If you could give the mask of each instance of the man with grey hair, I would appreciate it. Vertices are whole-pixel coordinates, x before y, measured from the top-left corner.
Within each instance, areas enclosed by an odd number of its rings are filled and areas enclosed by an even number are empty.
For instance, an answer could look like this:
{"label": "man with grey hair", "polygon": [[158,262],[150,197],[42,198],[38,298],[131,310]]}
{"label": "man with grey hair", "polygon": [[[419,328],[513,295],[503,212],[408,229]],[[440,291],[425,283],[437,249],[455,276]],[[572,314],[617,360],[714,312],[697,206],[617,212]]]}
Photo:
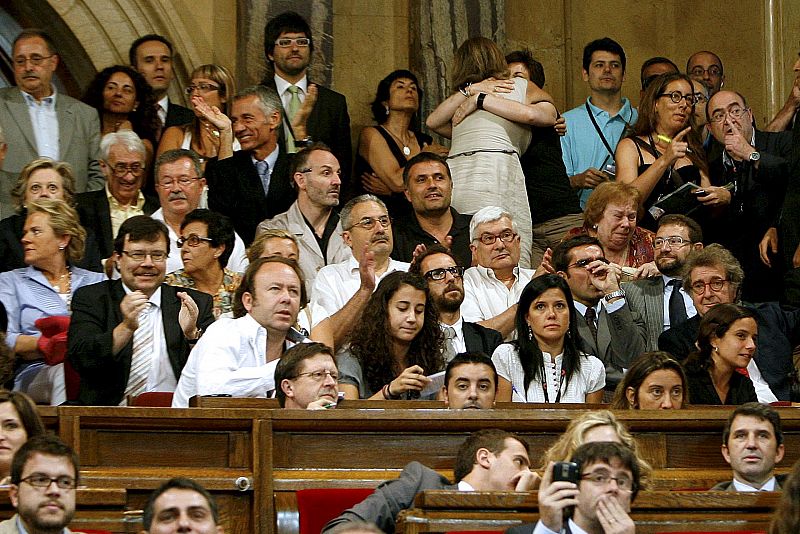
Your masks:
{"label": "man with grey hair", "polygon": [[520,253],[520,237],[511,214],[498,206],[487,206],[475,213],[470,224],[470,247],[475,265],[466,270],[463,278],[465,295],[461,309],[461,313],[465,321],[476,322],[485,327],[499,331],[507,341],[513,337],[515,313],[521,292],[533,276],[535,270],[519,267]]}
{"label": "man with grey hair", "polygon": [[262,86],[254,86],[243,90],[233,97],[231,116],[234,134],[239,141],[242,149],[235,152],[232,157],[221,160],[214,158],[209,161],[206,167],[206,176],[209,188],[208,201],[209,208],[227,216],[232,220],[235,229],[248,245],[253,241],[258,224],[288,210],[296,196],[290,184],[290,157],[280,149],[278,140],[281,123],[282,104],[276,90]]}

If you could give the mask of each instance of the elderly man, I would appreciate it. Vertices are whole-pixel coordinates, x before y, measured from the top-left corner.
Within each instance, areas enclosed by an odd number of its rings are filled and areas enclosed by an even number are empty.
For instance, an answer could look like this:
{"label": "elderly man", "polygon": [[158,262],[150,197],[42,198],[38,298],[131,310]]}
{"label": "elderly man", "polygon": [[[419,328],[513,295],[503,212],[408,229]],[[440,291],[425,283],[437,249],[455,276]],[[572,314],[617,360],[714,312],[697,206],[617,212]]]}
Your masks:
{"label": "elderly man", "polygon": [[172,403],[172,407],[187,407],[192,396],[225,394],[237,397],[265,397],[277,387],[274,381],[275,368],[284,352],[296,343],[304,341],[305,337],[293,328],[300,308],[306,305],[306,296],[300,269],[296,262],[279,257],[258,259],[249,265],[234,298],[240,299],[246,313],[239,315],[238,307],[234,308],[235,319],[221,318],[210,327],[192,352],[179,380]]}
{"label": "elderly man", "polygon": [[417,493],[430,489],[448,489],[462,491],[529,491],[533,486],[535,475],[530,471],[529,448],[527,442],[517,435],[500,430],[480,430],[471,434],[461,446],[456,454],[454,474],[455,485],[433,470],[417,462],[411,462],[403,470],[398,479],[383,483],[369,497],[326,524],[322,532],[326,534],[339,525],[361,520],[375,523],[383,532],[393,532],[397,516],[403,510],[411,507]]}
{"label": "elderly man", "polygon": [[[166,268],[168,273],[175,272],[183,267],[180,249],[176,244],[181,232],[181,225],[186,215],[198,208],[206,181],[203,177],[199,157],[193,150],[176,149],[165,152],[158,157],[155,163],[155,172],[156,190],[162,207],[151,214],[154,219],[164,222],[169,230],[170,254],[167,260]],[[227,268],[236,272],[243,272],[247,266],[244,243],[237,233],[235,237],[233,250],[227,264]]]}
{"label": "elderly man", "polygon": [[339,214],[333,209],[338,206],[341,190],[341,171],[339,163],[328,147],[319,142],[299,151],[294,157],[292,174],[293,184],[298,192],[297,199],[286,212],[259,224],[256,233],[256,237],[268,229],[282,229],[292,233],[301,249],[299,260],[306,281],[307,289],[311,290],[318,271],[326,265],[346,261],[352,256],[350,249],[344,244]]}
{"label": "elderly man", "polygon": [[336,408],[338,400],[338,372],[333,352],[329,347],[321,343],[303,343],[294,346],[282,356],[275,369],[275,376],[276,396],[282,408],[315,410]]}
{"label": "elderly man", "polygon": [[143,520],[144,534],[177,534],[181,533],[204,534],[223,534],[223,529],[219,524],[219,509],[214,497],[203,487],[192,480],[184,478],[172,478],[157,488],[150,496],[144,509]]}
{"label": "elderly man", "polygon": [[8,217],[14,213],[10,192],[21,169],[36,157],[48,157],[55,160],[68,162],[71,166],[76,180],[75,189],[79,192],[102,189],[104,180],[97,162],[100,138],[100,126],[98,114],[96,110],[66,95],[57,92],[52,79],[58,65],[59,57],[55,44],[47,33],[40,30],[28,29],[22,31],[13,41],[12,58],[16,86],[0,89],[0,123],[5,133],[8,151],[0,177],[0,217]]}
{"label": "elderly man", "polygon": [[442,388],[442,398],[449,409],[490,409],[494,407],[498,381],[497,371],[490,357],[480,352],[465,352],[457,355],[447,364],[444,384]]}
{"label": "elderly man", "polygon": [[476,266],[468,268],[464,274],[464,284],[465,298],[460,311],[465,320],[475,322],[499,332],[507,339],[513,338],[514,319],[520,294],[532,277],[535,271],[519,267],[520,249],[520,238],[511,214],[496,206],[488,206],[475,213],[470,224],[470,232],[471,248]]}
{"label": "elderly man", "polygon": [[180,289],[163,284],[169,247],[167,229],[164,224],[147,216],[137,216],[124,221],[115,242],[115,260],[122,280],[109,280],[80,288],[75,292],[71,302],[72,314],[68,336],[68,359],[81,377],[79,403],[86,405],[125,405],[127,397],[150,391],[174,391],[191,347],[210,324],[214,321],[211,296],[191,289]]}
{"label": "elderly man", "polygon": [[687,61],[686,70],[686,74],[695,80],[699,81],[708,88],[709,93],[709,97],[719,91],[724,83],[725,78],[721,59],[715,53],[708,51],[698,51],[691,55]]}
{"label": "elderly man", "polygon": [[206,165],[206,176],[209,188],[208,200],[209,208],[228,216],[233,221],[236,231],[248,245],[253,241],[258,223],[288,210],[296,197],[290,182],[291,158],[279,147],[278,138],[281,125],[281,102],[275,90],[260,86],[255,86],[243,90],[233,97],[231,116],[233,131],[241,146],[241,150],[235,151],[232,157],[220,160],[213,158]]}

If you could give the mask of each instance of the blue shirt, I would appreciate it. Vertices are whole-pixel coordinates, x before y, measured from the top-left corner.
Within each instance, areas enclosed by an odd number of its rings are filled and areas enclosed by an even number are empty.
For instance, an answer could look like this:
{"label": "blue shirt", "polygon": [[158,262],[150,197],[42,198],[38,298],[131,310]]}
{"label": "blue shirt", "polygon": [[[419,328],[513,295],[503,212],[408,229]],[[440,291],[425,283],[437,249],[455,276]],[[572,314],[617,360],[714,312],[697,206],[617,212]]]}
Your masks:
{"label": "blue shirt", "polygon": [[[579,174],[590,168],[604,170],[606,164],[614,164],[614,156],[608,150],[599,136],[583,104],[564,113],[567,129],[567,134],[561,138],[563,160],[568,176]],[[626,127],[635,123],[638,118],[638,113],[627,98],[622,99],[623,104],[619,112],[613,117],[607,112],[593,105],[587,97],[588,104],[599,127],[614,152],[618,142],[623,135]],[[580,198],[581,208],[585,207],[586,201],[593,189],[585,188],[580,191]]]}
{"label": "blue shirt", "polygon": [[37,152],[40,157],[47,157],[59,161],[59,127],[57,114],[55,109],[55,105],[57,94],[54,86],[52,88],[52,94],[38,101],[28,93],[21,91],[23,98],[27,105],[34,135],[37,147]]}

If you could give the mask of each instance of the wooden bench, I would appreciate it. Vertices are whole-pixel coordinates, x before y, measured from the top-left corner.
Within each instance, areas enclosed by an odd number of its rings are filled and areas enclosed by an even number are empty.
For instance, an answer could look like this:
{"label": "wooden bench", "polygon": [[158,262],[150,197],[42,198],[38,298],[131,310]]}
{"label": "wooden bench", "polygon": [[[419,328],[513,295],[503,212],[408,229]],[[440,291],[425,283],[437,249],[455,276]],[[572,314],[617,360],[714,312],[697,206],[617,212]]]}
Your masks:
{"label": "wooden bench", "polygon": [[[126,490],[119,487],[114,489],[103,489],[79,487],[76,491],[76,513],[69,526],[72,530],[91,529],[108,531],[121,534],[138,531],[141,527],[141,511],[130,511],[127,507],[127,501]],[[8,487],[0,488],[0,520],[5,520],[12,517],[17,511],[10,502]]]}

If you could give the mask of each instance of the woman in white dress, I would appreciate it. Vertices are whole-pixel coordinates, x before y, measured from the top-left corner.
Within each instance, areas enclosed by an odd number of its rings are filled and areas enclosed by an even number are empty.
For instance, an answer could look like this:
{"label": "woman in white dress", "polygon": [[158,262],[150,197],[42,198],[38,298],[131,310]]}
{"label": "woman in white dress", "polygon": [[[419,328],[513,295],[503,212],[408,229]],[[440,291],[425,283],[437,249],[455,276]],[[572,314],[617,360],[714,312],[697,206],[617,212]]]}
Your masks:
{"label": "woman in white dress", "polygon": [[572,295],[566,282],[562,277],[552,274],[547,274],[531,280],[521,294],[515,319],[517,340],[499,346],[492,356],[499,378],[496,400],[502,402],[561,403],[601,403],[605,381],[605,367],[597,357],[582,353],[579,349],[579,337]]}
{"label": "woman in white dress", "polygon": [[530,126],[554,126],[558,113],[550,96],[534,84],[522,78],[511,78],[504,56],[495,43],[483,37],[475,37],[464,42],[455,53],[452,84],[456,92],[437,107],[427,118],[427,126],[437,133],[452,140],[448,161],[454,185],[451,205],[461,213],[471,214],[488,205],[500,206],[513,213],[520,230],[522,249],[520,263],[521,267],[530,267],[530,254],[532,243],[532,226],[523,173],[518,156],[525,151],[531,139]]}

